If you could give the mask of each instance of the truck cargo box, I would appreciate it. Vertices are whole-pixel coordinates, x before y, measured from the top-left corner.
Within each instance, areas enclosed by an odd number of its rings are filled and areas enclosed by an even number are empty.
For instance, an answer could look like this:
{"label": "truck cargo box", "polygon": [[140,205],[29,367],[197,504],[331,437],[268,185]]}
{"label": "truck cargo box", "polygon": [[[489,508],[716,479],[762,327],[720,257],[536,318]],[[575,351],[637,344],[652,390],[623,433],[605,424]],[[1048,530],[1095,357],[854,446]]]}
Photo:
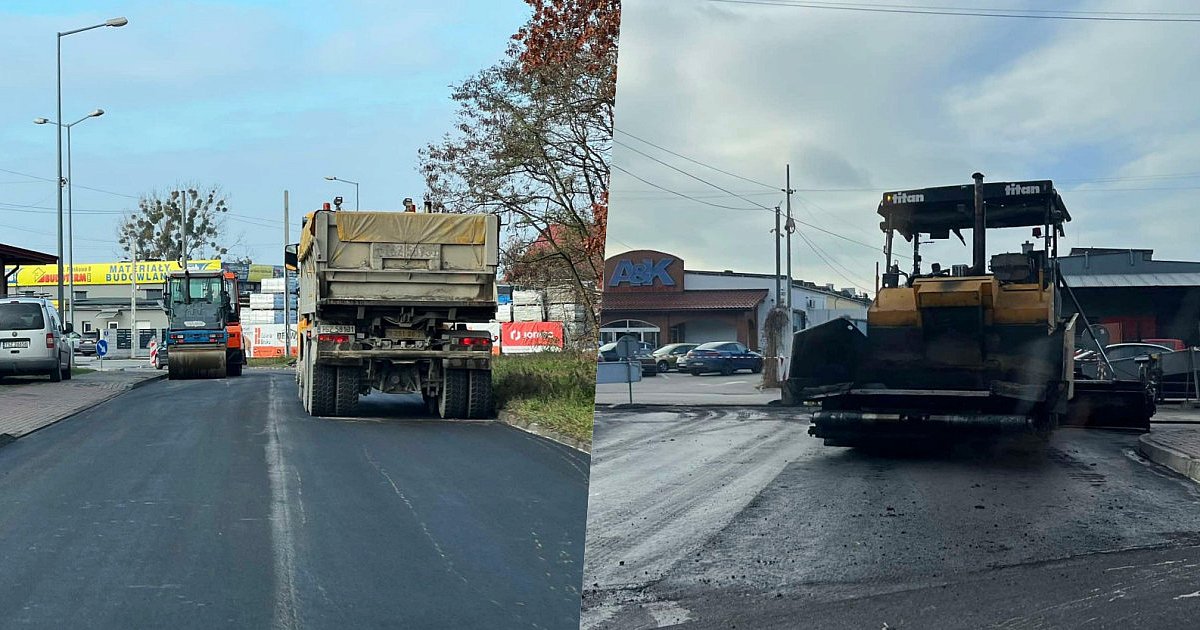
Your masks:
{"label": "truck cargo box", "polygon": [[499,222],[495,215],[468,215],[432,213],[319,211],[310,215],[303,229],[298,255],[301,274],[299,309],[301,313],[312,313],[326,306],[379,306],[398,305],[495,309],[496,298],[495,277],[498,260]]}

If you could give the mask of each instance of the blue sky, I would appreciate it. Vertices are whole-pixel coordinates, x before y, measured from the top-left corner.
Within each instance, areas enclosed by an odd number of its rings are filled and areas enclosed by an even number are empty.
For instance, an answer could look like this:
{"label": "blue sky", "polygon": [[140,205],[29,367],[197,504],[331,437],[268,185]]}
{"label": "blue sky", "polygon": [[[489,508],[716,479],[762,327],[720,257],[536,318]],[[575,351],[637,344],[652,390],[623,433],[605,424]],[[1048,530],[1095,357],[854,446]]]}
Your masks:
{"label": "blue sky", "polygon": [[[1160,259],[1200,259],[1200,225],[1194,209],[1200,186],[1200,74],[1200,25],[1036,20],[883,14],[691,0],[627,0],[623,6],[613,163],[654,184],[735,209],[713,207],[674,196],[616,170],[612,177],[607,251],[611,254],[634,248],[659,249],[680,255],[690,268],[773,273],[773,213],[751,204],[773,207],[783,200],[784,164],[791,163],[795,218],[864,243],[858,245],[801,225],[821,256],[798,237],[793,242],[795,275],[809,281],[872,289],[883,240],[876,209],[883,191],[967,183],[975,170],[992,180],[1053,179],[1073,217],[1061,246],[1150,247]],[[1086,0],[1054,3],[1059,10],[1188,12],[1200,17],[1200,7],[1186,0]],[[926,263],[969,263],[969,249],[955,241],[921,249]],[[1028,0],[965,0],[952,6],[1044,10],[1047,4]],[[717,168],[768,184],[764,187],[699,166],[624,136],[622,130]],[[1014,251],[1030,233],[1008,229],[988,238],[991,251]],[[730,196],[625,148],[622,142],[751,200]],[[917,0],[888,0],[890,5],[931,5]]]}
{"label": "blue sky", "polygon": [[519,0],[368,1],[260,0],[214,2],[9,0],[0,5],[0,94],[0,229],[0,241],[52,253],[56,251],[54,128],[32,124],[35,117],[55,117],[55,34],[125,15],[128,26],[83,32],[63,38],[63,120],[71,123],[99,106],[106,115],[81,123],[72,130],[76,261],[83,263],[118,259],[114,228],[120,211],[135,208],[139,193],[173,188],[179,181],[218,185],[228,194],[232,211],[225,229],[234,254],[249,254],[256,262],[281,263],[283,189],[289,189],[295,238],[299,214],[341,194],[352,209],[355,187],[322,179],[327,174],[359,182],[362,209],[398,209],[404,196],[420,200],[425,186],[416,171],[418,149],[449,131],[455,119],[448,86],[501,59],[510,37],[529,17],[528,6]]}

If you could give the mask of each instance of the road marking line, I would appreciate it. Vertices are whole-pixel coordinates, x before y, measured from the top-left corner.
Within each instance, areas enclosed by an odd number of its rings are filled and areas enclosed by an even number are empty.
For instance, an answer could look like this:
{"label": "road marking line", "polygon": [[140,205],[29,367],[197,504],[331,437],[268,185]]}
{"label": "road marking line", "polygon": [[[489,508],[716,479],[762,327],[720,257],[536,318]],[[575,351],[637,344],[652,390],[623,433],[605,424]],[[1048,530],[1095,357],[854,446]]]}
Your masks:
{"label": "road marking line", "polygon": [[1175,600],[1200,597],[1200,590],[1192,593],[1180,595],[1173,598]]}
{"label": "road marking line", "polygon": [[287,474],[283,451],[278,436],[283,396],[278,390],[275,379],[271,379],[268,394],[271,400],[268,413],[267,443],[264,447],[271,495],[272,552],[275,568],[275,589],[272,628],[288,630],[300,627],[295,582],[295,539],[288,502]]}

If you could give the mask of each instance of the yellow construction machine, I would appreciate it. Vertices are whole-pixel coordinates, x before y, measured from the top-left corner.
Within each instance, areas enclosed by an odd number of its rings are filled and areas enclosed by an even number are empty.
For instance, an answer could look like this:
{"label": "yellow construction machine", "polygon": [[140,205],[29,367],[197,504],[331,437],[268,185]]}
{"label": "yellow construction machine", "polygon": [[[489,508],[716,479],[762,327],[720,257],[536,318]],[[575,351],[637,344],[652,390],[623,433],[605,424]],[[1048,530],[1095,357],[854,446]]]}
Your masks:
{"label": "yellow construction machine", "polygon": [[[1056,266],[1058,241],[1071,217],[1050,180],[986,183],[978,172],[972,184],[885,193],[878,209],[885,238],[886,271],[868,314],[865,334],[847,320],[835,320],[795,334],[784,396],[786,404],[817,403],[821,408],[814,413],[810,434],[835,447],[1021,433],[1046,435],[1060,424],[1146,429],[1155,406],[1147,384],[1139,381],[1101,381],[1077,379],[1074,364],[1076,330],[1092,330]],[[920,247],[923,241],[948,239],[972,230],[973,263],[923,269]],[[987,259],[985,234],[992,228],[1030,228],[1042,247],[1026,241],[1020,252],[996,254]],[[897,233],[912,245],[911,270],[902,270],[892,246]],[[1063,309],[1064,300],[1075,308]]]}

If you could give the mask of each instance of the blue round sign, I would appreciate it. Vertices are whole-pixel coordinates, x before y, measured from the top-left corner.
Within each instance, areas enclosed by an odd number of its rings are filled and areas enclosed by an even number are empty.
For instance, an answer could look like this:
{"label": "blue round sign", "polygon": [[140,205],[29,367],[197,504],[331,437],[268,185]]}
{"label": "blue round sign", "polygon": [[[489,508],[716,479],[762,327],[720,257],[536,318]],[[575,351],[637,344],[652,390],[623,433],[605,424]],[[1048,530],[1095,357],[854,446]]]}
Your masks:
{"label": "blue round sign", "polygon": [[102,357],[106,355],[108,347],[108,343],[105,339],[101,339],[96,342],[96,352],[97,356]]}

